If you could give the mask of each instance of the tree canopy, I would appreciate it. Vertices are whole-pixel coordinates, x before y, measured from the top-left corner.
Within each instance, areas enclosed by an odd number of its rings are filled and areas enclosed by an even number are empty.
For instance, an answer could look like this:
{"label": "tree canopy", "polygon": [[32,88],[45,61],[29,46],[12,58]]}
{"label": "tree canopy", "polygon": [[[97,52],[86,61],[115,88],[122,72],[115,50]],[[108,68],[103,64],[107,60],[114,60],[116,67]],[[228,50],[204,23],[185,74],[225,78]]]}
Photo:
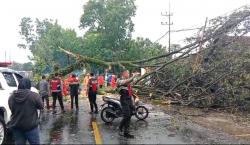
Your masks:
{"label": "tree canopy", "polygon": [[121,59],[120,54],[124,54],[125,47],[127,46],[131,38],[132,34],[134,30],[134,25],[132,21],[132,17],[136,15],[135,14],[136,8],[134,4],[134,0],[90,0],[84,7],[84,13],[80,20],[81,23],[80,27],[83,28],[88,29],[87,37],[95,35],[99,42],[101,42],[100,49],[102,53],[103,50],[109,54],[109,60],[117,60]]}
{"label": "tree canopy", "polygon": [[[35,71],[40,74],[47,73],[52,71],[53,66],[58,65],[62,68],[75,62],[75,60],[71,59],[68,55],[61,51],[60,48],[85,56],[106,61],[129,61],[152,56],[162,53],[166,49],[159,44],[151,42],[148,38],[140,38],[132,39],[132,33],[134,29],[134,25],[131,18],[135,15],[136,8],[134,4],[134,0],[90,0],[84,7],[84,12],[81,17],[80,22],[80,27],[87,30],[84,36],[77,36],[76,30],[64,28],[55,20],[48,19],[40,20],[39,19],[33,20],[27,17],[22,18],[20,25],[21,28],[20,33],[24,41],[25,42],[17,46],[31,50],[33,56],[32,60],[35,61]],[[93,67],[95,65],[89,64]]]}

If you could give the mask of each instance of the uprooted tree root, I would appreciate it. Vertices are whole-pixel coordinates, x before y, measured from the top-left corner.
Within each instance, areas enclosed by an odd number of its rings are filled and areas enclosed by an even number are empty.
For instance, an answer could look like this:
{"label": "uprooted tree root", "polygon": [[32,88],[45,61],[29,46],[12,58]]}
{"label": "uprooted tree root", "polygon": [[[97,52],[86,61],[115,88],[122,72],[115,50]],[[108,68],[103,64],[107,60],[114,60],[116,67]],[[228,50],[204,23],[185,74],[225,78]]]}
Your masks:
{"label": "uprooted tree root", "polygon": [[202,39],[198,36],[187,39],[188,43],[187,45],[177,50],[147,59],[135,61],[128,61],[108,62],[97,59],[75,54],[64,49],[60,48],[63,52],[77,59],[76,63],[58,72],[65,75],[76,69],[82,68],[86,64],[93,63],[103,67],[109,67],[116,66],[124,68],[129,67],[139,68],[141,67],[148,68],[149,71],[138,79],[135,85],[140,91],[143,94],[159,98],[168,99],[183,105],[190,105],[198,107],[231,107],[244,110],[246,105],[245,100],[249,97],[250,91],[250,51],[248,43],[250,39],[244,35],[248,34],[250,26],[250,6],[245,6],[236,10],[229,15],[219,17],[212,19],[208,22],[209,27],[201,27],[201,30],[204,30]]}

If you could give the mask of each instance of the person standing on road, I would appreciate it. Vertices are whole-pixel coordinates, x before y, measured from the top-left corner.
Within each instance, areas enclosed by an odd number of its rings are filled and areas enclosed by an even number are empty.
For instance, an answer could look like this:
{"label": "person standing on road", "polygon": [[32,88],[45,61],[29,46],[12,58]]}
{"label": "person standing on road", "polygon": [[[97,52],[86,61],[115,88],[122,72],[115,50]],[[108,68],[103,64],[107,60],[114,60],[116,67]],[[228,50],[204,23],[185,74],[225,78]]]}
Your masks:
{"label": "person standing on road", "polygon": [[[88,84],[88,88],[87,92],[89,100],[91,110],[90,114],[91,113],[95,112],[97,114],[98,112],[98,107],[96,101],[97,92],[98,86],[98,82],[96,78],[92,72],[90,75],[90,78]],[[95,107],[95,111],[94,110]]]}
{"label": "person standing on road", "polygon": [[116,82],[117,80],[115,75],[113,74],[111,77],[111,82],[110,83],[112,88],[115,89],[116,87]]}
{"label": "person standing on road", "polygon": [[107,77],[107,86],[111,86],[111,84],[112,74],[108,74]]}
{"label": "person standing on road", "polygon": [[31,145],[35,145],[40,144],[40,141],[38,127],[39,122],[38,111],[43,109],[43,104],[39,94],[30,91],[31,87],[31,82],[28,78],[24,78],[22,79],[21,79],[18,86],[18,90],[14,91],[12,95],[10,97],[8,103],[9,103],[9,107],[11,111],[11,119],[8,124],[7,126],[12,130],[15,142],[16,145],[25,145],[27,140]]}
{"label": "person standing on road", "polygon": [[90,75],[88,72],[84,78],[83,83],[83,95],[88,96],[87,92],[88,88],[88,84],[90,76]]}
{"label": "person standing on road", "polygon": [[46,102],[46,106],[48,111],[50,109],[49,102],[49,93],[50,95],[49,88],[49,84],[47,80],[46,79],[46,75],[45,77],[43,74],[42,79],[39,83],[39,93],[42,98],[43,105],[45,100]]}
{"label": "person standing on road", "polygon": [[124,137],[129,138],[134,138],[134,136],[129,133],[129,127],[132,114],[133,108],[134,107],[133,104],[132,97],[133,93],[132,88],[130,84],[138,74],[137,74],[132,77],[129,76],[129,72],[128,70],[124,70],[122,73],[122,74],[121,78],[117,80],[118,90],[119,90],[121,106],[122,106],[123,118],[121,122],[119,128],[120,134],[121,136],[123,132]]}
{"label": "person standing on road", "polygon": [[75,100],[76,111],[77,110],[79,110],[78,102],[79,86],[79,81],[75,74],[72,74],[72,75],[69,80],[70,95],[71,99],[71,108],[73,111],[74,98]]}
{"label": "person standing on road", "polygon": [[51,89],[51,94],[53,98],[53,113],[56,113],[56,100],[58,99],[61,109],[63,113],[65,112],[64,109],[63,101],[62,92],[62,82],[60,78],[58,73],[55,73],[55,74],[54,78],[50,81]]}

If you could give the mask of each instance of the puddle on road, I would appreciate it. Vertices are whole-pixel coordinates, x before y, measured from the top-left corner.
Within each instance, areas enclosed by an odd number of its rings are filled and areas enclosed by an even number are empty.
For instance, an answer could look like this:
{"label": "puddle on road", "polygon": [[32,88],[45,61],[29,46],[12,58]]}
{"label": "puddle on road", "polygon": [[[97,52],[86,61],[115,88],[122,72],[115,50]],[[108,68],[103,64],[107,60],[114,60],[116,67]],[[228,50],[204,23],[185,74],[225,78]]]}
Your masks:
{"label": "puddle on road", "polygon": [[148,126],[149,125],[147,121],[143,120],[139,120],[135,122],[134,125],[134,130],[137,130],[143,128],[147,128]]}
{"label": "puddle on road", "polygon": [[163,112],[157,111],[159,112],[155,111],[154,112],[150,112],[149,114],[149,118],[158,119],[163,119],[163,118],[167,120],[171,119],[173,117],[171,116],[170,115]]}
{"label": "puddle on road", "polygon": [[[67,112],[63,114],[53,114],[52,116],[52,112],[48,112],[44,113],[41,117],[41,123],[40,127],[41,133],[41,142],[44,144],[55,144],[72,143],[72,144],[85,142],[86,143],[92,143],[92,136],[90,133],[89,127],[91,120],[92,119],[88,118],[86,114],[82,112],[77,112],[73,111],[71,112]],[[87,138],[88,139],[83,139],[83,138]],[[87,137],[90,136],[90,138]]]}

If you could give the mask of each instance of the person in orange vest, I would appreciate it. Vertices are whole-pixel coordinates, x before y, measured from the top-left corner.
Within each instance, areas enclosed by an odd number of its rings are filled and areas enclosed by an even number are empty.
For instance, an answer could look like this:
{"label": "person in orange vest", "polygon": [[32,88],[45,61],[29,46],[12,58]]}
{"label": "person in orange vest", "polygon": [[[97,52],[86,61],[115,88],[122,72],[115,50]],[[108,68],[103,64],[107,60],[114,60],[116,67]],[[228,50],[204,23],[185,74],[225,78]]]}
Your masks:
{"label": "person in orange vest", "polygon": [[90,76],[88,72],[84,78],[83,83],[83,87],[82,91],[83,89],[83,93],[86,97],[88,95],[87,92],[88,87],[87,87]]}
{"label": "person in orange vest", "polygon": [[68,86],[69,84],[68,79],[69,81],[70,75],[69,77],[64,79],[63,82],[63,96],[67,96],[69,94],[68,90],[69,90]]}
{"label": "person in orange vest", "polygon": [[71,109],[73,109],[74,100],[75,100],[75,104],[76,110],[79,110],[78,101],[79,84],[79,81],[75,74],[72,74],[70,78],[69,79],[70,96],[71,98]]}
{"label": "person in orange vest", "polygon": [[51,92],[53,94],[51,94],[53,98],[53,113],[56,113],[56,100],[58,100],[62,111],[63,113],[65,112],[63,103],[62,90],[63,89],[62,86],[63,88],[62,82],[60,78],[58,73],[55,73],[55,75],[51,81],[50,80]]}
{"label": "person in orange vest", "polygon": [[[90,78],[88,84],[88,88],[87,92],[89,100],[91,112],[90,113],[96,112],[94,113],[98,114],[98,107],[96,101],[97,92],[98,86],[98,82],[96,78],[92,72],[90,75]],[[94,110],[95,107],[95,112]]]}
{"label": "person in orange vest", "polygon": [[99,75],[98,78],[98,84],[100,88],[102,88],[104,84],[104,76],[103,75]]}

